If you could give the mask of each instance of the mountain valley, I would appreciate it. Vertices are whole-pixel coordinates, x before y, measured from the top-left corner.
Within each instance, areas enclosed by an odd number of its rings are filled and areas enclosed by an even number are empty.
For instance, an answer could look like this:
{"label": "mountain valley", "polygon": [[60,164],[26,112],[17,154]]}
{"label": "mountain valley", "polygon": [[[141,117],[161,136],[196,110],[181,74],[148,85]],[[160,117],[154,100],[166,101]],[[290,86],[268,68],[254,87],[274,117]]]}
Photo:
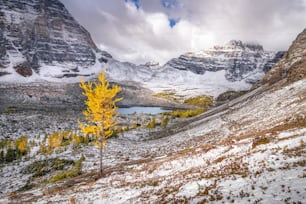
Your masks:
{"label": "mountain valley", "polygon": [[[227,44],[196,52],[188,52],[170,60],[163,65],[153,62],[138,65],[114,59],[111,54],[98,48],[87,30],[79,24],[59,0],[7,0],[0,3],[0,203],[306,203],[306,168],[306,29],[299,34],[287,51],[266,51],[260,44],[231,40]],[[153,114],[135,113],[118,115],[113,136],[107,140],[107,144],[103,152],[103,176],[98,175],[99,152],[94,139],[82,133],[78,121],[86,122],[82,112],[86,107],[84,103],[85,98],[79,85],[80,80],[95,81],[103,68],[110,83],[121,86],[122,91],[118,96],[125,98],[118,103],[119,108],[140,106],[165,108],[165,113]]]}

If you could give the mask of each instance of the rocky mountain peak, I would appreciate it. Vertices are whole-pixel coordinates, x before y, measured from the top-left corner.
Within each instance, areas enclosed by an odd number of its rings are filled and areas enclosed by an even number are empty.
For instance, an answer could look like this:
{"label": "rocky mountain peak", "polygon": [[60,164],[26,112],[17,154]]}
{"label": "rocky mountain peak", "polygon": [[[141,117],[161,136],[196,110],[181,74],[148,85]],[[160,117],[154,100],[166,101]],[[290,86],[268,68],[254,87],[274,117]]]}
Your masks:
{"label": "rocky mountain peak", "polygon": [[[102,63],[111,57],[108,53],[99,51],[92,39],[88,31],[79,24],[70,14],[63,4],[57,0],[7,0],[5,1],[0,1],[0,77],[2,76],[10,80],[9,75],[14,75],[26,77],[40,77],[45,78],[52,77],[56,78],[78,76],[81,69],[89,69],[95,65],[99,60]],[[92,70],[87,72],[92,75]]]}
{"label": "rocky mountain peak", "polygon": [[291,82],[296,81],[302,79],[306,77],[306,29],[303,30],[297,37],[293,42],[292,44],[284,56],[266,75],[263,80],[263,84],[264,83],[272,84],[281,80],[284,79],[288,82]]}
{"label": "rocky mountain peak", "polygon": [[239,40],[230,40],[223,48],[223,49],[228,50],[247,50],[256,52],[263,51],[264,51],[263,46],[257,43],[251,43],[249,42],[245,43]]}
{"label": "rocky mountain peak", "polygon": [[233,40],[229,41],[226,45],[225,43],[225,48],[231,49],[244,48],[243,42],[239,40]]}

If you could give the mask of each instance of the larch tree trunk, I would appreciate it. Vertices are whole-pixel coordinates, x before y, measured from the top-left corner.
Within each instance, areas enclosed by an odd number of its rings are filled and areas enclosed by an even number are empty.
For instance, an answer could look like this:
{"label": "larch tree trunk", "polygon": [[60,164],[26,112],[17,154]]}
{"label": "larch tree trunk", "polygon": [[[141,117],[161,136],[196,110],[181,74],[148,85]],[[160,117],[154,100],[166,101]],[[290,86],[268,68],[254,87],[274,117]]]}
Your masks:
{"label": "larch tree trunk", "polygon": [[102,130],[100,140],[100,165],[99,174],[101,178],[103,174],[103,143],[104,137],[104,133]]}

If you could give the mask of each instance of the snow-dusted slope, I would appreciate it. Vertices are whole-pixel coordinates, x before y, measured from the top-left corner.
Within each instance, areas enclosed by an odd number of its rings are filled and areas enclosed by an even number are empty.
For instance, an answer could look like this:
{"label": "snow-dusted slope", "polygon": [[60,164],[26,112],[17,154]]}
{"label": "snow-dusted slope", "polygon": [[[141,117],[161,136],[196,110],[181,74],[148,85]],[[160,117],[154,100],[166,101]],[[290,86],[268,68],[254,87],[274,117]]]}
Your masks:
{"label": "snow-dusted slope", "polygon": [[[305,177],[306,137],[306,80],[304,79],[285,86],[278,84],[271,88],[265,86],[255,90],[228,104],[206,113],[200,116],[191,123],[177,124],[175,128],[183,127],[184,131],[158,139],[140,142],[114,138],[109,140],[104,156],[104,161],[106,176],[95,181],[92,173],[86,174],[75,179],[55,185],[50,184],[22,193],[6,194],[0,195],[0,202],[5,203],[15,202],[60,203],[72,202],[81,203],[172,203],[185,202],[192,203],[205,202],[218,203],[222,202],[241,203],[249,202],[253,203],[306,202],[305,189],[306,181]],[[19,184],[23,179],[15,179],[21,175],[16,171],[17,165],[3,169],[6,180],[5,185]],[[83,152],[87,155],[86,166],[95,167],[94,163],[99,159],[88,155],[98,155],[98,150],[90,146],[77,150]],[[64,158],[79,158],[70,150],[57,155]],[[13,176],[8,184],[9,175]],[[11,169],[12,173],[7,170]]]}
{"label": "snow-dusted slope", "polygon": [[153,77],[150,80],[143,83],[145,87],[150,89],[156,92],[161,92],[168,91],[173,92],[179,95],[191,96],[202,95],[210,95],[215,97],[224,92],[230,90],[248,90],[252,85],[244,81],[237,81],[231,82],[225,78],[225,70],[221,70],[214,72],[207,71],[202,75],[196,74],[188,70],[179,70],[172,68],[168,67],[155,73]]}

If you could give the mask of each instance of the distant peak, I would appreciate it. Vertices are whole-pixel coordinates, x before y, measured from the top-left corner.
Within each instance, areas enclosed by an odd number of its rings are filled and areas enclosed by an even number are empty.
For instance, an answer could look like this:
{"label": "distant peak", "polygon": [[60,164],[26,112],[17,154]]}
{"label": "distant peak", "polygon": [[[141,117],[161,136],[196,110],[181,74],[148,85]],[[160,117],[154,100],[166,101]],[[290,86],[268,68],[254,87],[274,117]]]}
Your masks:
{"label": "distant peak", "polygon": [[252,51],[263,51],[263,46],[257,43],[251,42],[249,42],[245,43],[240,40],[232,40],[228,42],[225,46],[226,49],[240,49],[244,50],[248,49]]}
{"label": "distant peak", "polygon": [[195,52],[188,52],[184,54],[185,56],[192,57],[209,57],[215,54],[212,53],[219,52],[228,52],[239,51],[256,52],[260,52],[264,51],[263,46],[257,43],[251,42],[243,42],[240,40],[231,40],[223,46],[217,45],[216,45],[212,47],[207,50],[203,50]]}
{"label": "distant peak", "polygon": [[239,40],[231,40],[224,46],[229,47],[243,47],[243,42]]}
{"label": "distant peak", "polygon": [[253,42],[250,42],[246,43],[243,45],[251,50],[255,51],[258,50],[256,51],[264,50],[262,45],[261,45],[258,43]]}

